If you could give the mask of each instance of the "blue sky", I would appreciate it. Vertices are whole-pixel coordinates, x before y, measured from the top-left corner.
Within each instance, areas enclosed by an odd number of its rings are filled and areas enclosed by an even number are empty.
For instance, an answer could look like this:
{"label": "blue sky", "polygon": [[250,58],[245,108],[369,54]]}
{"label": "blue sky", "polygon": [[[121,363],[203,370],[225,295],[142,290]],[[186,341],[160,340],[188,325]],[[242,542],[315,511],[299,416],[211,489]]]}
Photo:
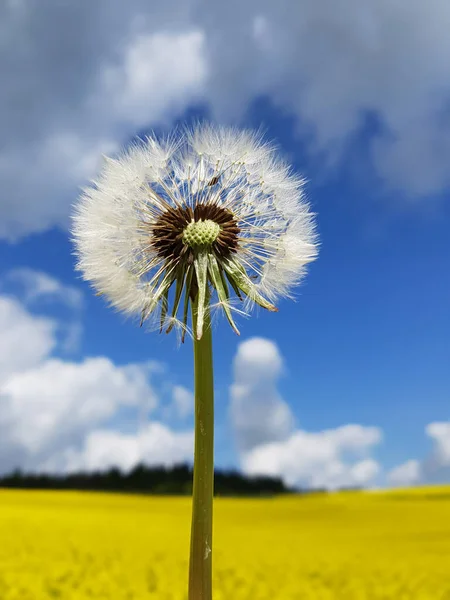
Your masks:
{"label": "blue sky", "polygon": [[[383,2],[376,14],[370,2],[344,2],[348,23],[326,2],[282,2],[276,15],[269,3],[246,3],[240,18],[213,3],[201,12],[199,3],[189,2],[184,14],[174,0],[166,11],[134,0],[125,10],[119,3],[98,2],[98,8],[60,9],[49,0],[40,14],[27,3],[8,2],[1,10],[0,43],[8,48],[10,31],[20,34],[20,45],[0,65],[6,85],[0,96],[0,118],[7,142],[0,146],[0,217],[0,347],[1,430],[0,471],[16,467],[59,470],[108,466],[130,467],[138,460],[171,463],[191,457],[192,431],[192,354],[189,342],[179,348],[175,337],[145,332],[109,309],[75,273],[67,219],[80,186],[95,174],[101,152],[111,152],[145,131],[169,132],[176,123],[204,117],[218,123],[265,129],[266,135],[308,180],[307,193],[318,220],[321,249],[294,301],[281,301],[278,315],[261,311],[240,323],[241,339],[221,319],[215,330],[217,465],[280,475],[293,484],[330,486],[403,484],[447,480],[450,466],[449,357],[450,321],[448,163],[450,129],[446,115],[450,91],[445,70],[439,68],[447,51],[441,23],[449,8],[436,0],[424,14],[418,1],[396,11]],[[400,21],[404,24],[402,46],[391,32]],[[108,22],[100,37],[91,24],[102,24]],[[85,37],[75,35],[71,21],[77,22]],[[412,75],[409,64],[416,55],[421,57]],[[229,35],[236,41],[232,50],[224,41]],[[252,376],[243,375],[245,365],[252,365]],[[54,33],[55,22],[68,39]],[[88,40],[89,54],[79,39]]]}

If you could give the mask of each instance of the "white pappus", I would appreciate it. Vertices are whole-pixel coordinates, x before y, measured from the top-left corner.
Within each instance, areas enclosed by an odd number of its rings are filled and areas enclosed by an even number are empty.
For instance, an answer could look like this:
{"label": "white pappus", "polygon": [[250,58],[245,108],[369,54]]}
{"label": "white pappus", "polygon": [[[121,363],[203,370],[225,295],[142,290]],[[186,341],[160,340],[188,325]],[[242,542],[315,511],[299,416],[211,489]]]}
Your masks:
{"label": "white pappus", "polygon": [[232,311],[235,298],[242,300],[245,312],[255,303],[269,310],[276,310],[274,303],[279,297],[288,296],[305,273],[305,266],[317,257],[317,241],[314,218],[303,195],[304,180],[292,172],[289,166],[277,156],[275,148],[253,132],[208,125],[200,125],[160,140],[152,135],[134,144],[117,158],[106,158],[98,179],[85,189],[75,207],[72,231],[76,249],[77,266],[86,280],[116,308],[130,315],[140,315],[141,323],[153,316],[161,329],[170,330],[180,322],[185,333],[187,326],[189,304],[195,301],[197,313],[195,337],[200,340],[203,331],[204,315],[213,297],[237,333]]}

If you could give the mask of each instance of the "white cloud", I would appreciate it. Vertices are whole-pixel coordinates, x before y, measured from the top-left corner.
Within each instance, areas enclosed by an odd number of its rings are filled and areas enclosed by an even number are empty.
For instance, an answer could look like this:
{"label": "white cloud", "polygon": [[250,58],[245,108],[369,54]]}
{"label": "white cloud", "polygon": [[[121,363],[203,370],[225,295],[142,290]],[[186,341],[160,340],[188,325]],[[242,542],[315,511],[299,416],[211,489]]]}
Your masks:
{"label": "white cloud", "polygon": [[288,0],[239,3],[235,1],[212,4],[209,10],[201,10],[199,23],[207,33],[206,47],[210,64],[217,66],[210,73],[207,86],[208,98],[219,116],[229,118],[238,117],[255,94],[267,94],[273,102],[297,116],[298,130],[307,134],[312,152],[323,151],[331,159],[338,159],[352,136],[360,131],[368,113],[374,114],[379,123],[379,131],[368,145],[375,167],[385,183],[414,195],[438,192],[449,186],[450,178],[447,166],[450,154],[449,135],[450,124],[447,107],[450,96],[450,85],[447,73],[447,57],[450,51],[450,42],[446,33],[450,10],[447,0],[396,2],[389,0],[343,0],[338,4],[330,0]]}
{"label": "white cloud", "polygon": [[[203,33],[196,27],[168,27],[154,13],[148,13],[151,23],[139,19],[139,3],[131,2],[126,8],[100,0],[96,5],[57,7],[47,2],[36,11],[29,5],[21,11],[3,5],[0,9],[0,73],[9,83],[0,90],[0,180],[2,191],[0,238],[14,240],[31,232],[43,231],[54,225],[67,227],[70,206],[84,181],[94,175],[103,153],[111,154],[137,130],[170,118],[202,97],[206,68]],[[14,42],[22,39],[20,47]]]}
{"label": "white cloud", "polygon": [[16,299],[6,296],[0,296],[0,385],[9,375],[35,367],[46,357],[50,354],[57,344],[56,337],[57,323],[49,318],[32,316]]}
{"label": "white cloud", "polygon": [[422,472],[422,481],[425,483],[440,483],[450,481],[450,422],[434,422],[427,425],[425,429],[427,436],[431,438],[433,445],[431,453],[423,460],[421,468]]}
{"label": "white cloud", "polygon": [[[43,301],[47,304],[50,303],[59,309],[64,308],[65,312],[64,318],[60,317],[58,321],[53,320],[53,329],[58,332],[58,340],[61,350],[67,353],[75,352],[79,348],[83,331],[81,319],[84,298],[80,289],[71,285],[65,285],[60,281],[46,273],[25,267],[14,269],[6,273],[0,281],[0,291],[12,291],[22,302],[31,307],[36,306],[37,301]],[[20,335],[15,337],[20,340]]]}
{"label": "white cloud", "polygon": [[276,385],[282,371],[283,361],[276,344],[264,338],[253,338],[239,344],[237,353],[234,360],[234,381],[230,389],[230,415],[238,446],[241,451],[247,451],[261,444],[284,439],[292,430],[294,420],[288,405],[277,392]]}
{"label": "white cloud", "polygon": [[426,426],[426,433],[434,442],[433,456],[436,461],[443,466],[450,466],[450,422],[434,422]]}
{"label": "white cloud", "polygon": [[235,434],[243,470],[250,475],[262,474],[281,477],[290,485],[333,488],[345,486],[360,486],[370,484],[380,472],[379,466],[367,453],[381,441],[382,435],[379,428],[350,424],[338,428],[316,432],[308,432],[298,429],[294,431],[294,418],[288,405],[280,396],[277,390],[278,380],[283,371],[283,359],[276,344],[264,338],[253,338],[239,344],[234,361],[234,381],[230,389],[230,412],[233,429]]}
{"label": "white cloud", "polygon": [[126,50],[121,64],[108,67],[102,72],[103,84],[103,91],[96,100],[99,112],[109,97],[116,120],[121,119],[133,125],[141,125],[157,121],[177,112],[185,107],[187,100],[194,100],[200,96],[206,75],[206,66],[204,58],[204,34],[197,29],[186,33],[169,33],[141,34],[134,38]]}
{"label": "white cloud", "polygon": [[446,482],[450,481],[450,422],[435,422],[428,424],[425,428],[425,433],[432,441],[432,448],[430,453],[421,460],[412,459],[392,469],[388,475],[388,480],[392,485],[429,484]]}
{"label": "white cloud", "polygon": [[235,379],[240,382],[252,385],[262,379],[269,382],[273,382],[281,375],[283,366],[283,361],[278,348],[275,343],[267,339],[255,337],[239,344],[237,354],[234,361]]}
{"label": "white cloud", "polygon": [[66,304],[71,308],[78,311],[82,306],[83,302],[83,293],[77,288],[70,285],[64,285],[58,280],[44,272],[38,271],[26,267],[15,269],[7,273],[5,280],[16,283],[23,289],[23,298],[25,302],[32,302],[40,298],[45,298],[53,300],[59,303]]}
{"label": "white cloud", "polygon": [[[192,432],[174,432],[161,423],[146,423],[148,416],[157,407],[159,400],[151,382],[152,374],[161,366],[154,362],[139,364],[116,365],[109,359],[101,356],[86,358],[80,362],[72,362],[51,356],[58,348],[57,335],[61,325],[57,320],[37,316],[31,313],[14,297],[0,296],[0,474],[18,467],[28,470],[44,469],[65,470],[80,467],[93,468],[115,464],[127,469],[135,461],[143,460],[149,464],[168,464],[191,457]],[[46,293],[62,301],[67,300],[67,288],[44,274],[32,274],[25,281],[35,283],[29,288],[30,298]],[[137,434],[120,432],[120,410],[125,410],[135,418]],[[78,298],[75,294],[70,304],[78,304]],[[177,395],[179,402],[182,395],[184,388],[180,388]]]}
{"label": "white cloud", "polygon": [[289,485],[297,485],[315,488],[325,488],[330,489],[349,486],[364,486],[370,484],[378,474],[380,470],[378,463],[365,455],[367,451],[380,442],[382,437],[381,431],[377,428],[358,425],[349,425],[334,429],[326,430],[315,433],[298,430],[283,441],[261,445],[242,456],[242,464],[245,472],[252,475],[263,474],[282,477]]}
{"label": "white cloud", "polygon": [[408,460],[408,461],[392,469],[387,475],[388,483],[393,486],[405,487],[419,483],[422,477],[421,466],[420,462],[417,460]]}
{"label": "white cloud", "polygon": [[374,114],[380,125],[368,146],[375,168],[385,183],[415,195],[439,192],[450,186],[448,165],[450,154],[448,105],[450,90],[447,66],[450,44],[447,28],[450,10],[447,0],[396,2],[389,0],[342,0],[339,5],[331,0],[294,0],[202,3],[198,0],[169,0],[163,3],[131,0],[125,4],[116,0],[63,4],[45,0],[38,4],[14,1],[0,3],[0,71],[3,83],[0,93],[0,181],[2,191],[0,237],[11,240],[34,231],[42,231],[54,225],[67,226],[69,207],[84,179],[92,175],[101,152],[112,152],[138,130],[175,117],[192,103],[205,100],[219,120],[238,121],[257,95],[266,95],[276,104],[297,117],[298,131],[306,132],[312,154],[323,151],[330,159],[340,158],[350,138],[362,128],[366,113]]}
{"label": "white cloud", "polygon": [[377,461],[370,459],[366,459],[360,461],[349,467],[349,475],[348,479],[349,483],[344,485],[356,486],[357,487],[370,485],[373,481],[381,472],[381,468]]}
{"label": "white cloud", "polygon": [[172,390],[172,399],[175,410],[178,417],[182,419],[187,417],[193,413],[194,407],[194,396],[192,392],[186,388],[179,385],[175,385]]}
{"label": "white cloud", "polygon": [[131,365],[120,367],[113,364],[109,359],[101,357],[87,359],[81,363],[71,363],[49,358],[33,369],[11,375],[0,389],[2,400],[0,407],[0,426],[1,436],[8,444],[17,446],[27,458],[28,466],[33,466],[67,446],[81,443],[87,432],[114,416],[121,406],[139,406],[141,402],[148,402],[150,397],[155,406],[156,398],[148,380],[148,374],[145,366]]}
{"label": "white cloud", "polygon": [[113,467],[117,467],[124,471],[128,471],[139,463],[151,466],[161,465],[166,466],[191,461],[193,454],[193,432],[175,432],[159,422],[150,422],[139,432],[131,434],[126,434],[110,430],[94,430],[88,434],[81,450],[68,449],[64,452],[62,457],[55,457],[42,466],[43,470],[70,471],[85,471],[102,470]]}

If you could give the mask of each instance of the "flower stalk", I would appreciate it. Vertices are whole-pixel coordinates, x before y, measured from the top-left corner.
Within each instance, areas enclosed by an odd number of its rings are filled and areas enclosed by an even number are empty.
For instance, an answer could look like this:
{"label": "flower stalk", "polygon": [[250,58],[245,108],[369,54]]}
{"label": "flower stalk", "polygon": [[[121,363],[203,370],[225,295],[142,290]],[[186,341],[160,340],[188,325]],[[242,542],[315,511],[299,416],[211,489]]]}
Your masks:
{"label": "flower stalk", "polygon": [[[203,333],[200,340],[194,335],[195,414],[195,437],[192,514],[188,600],[212,600],[212,533],[213,511],[214,461],[214,394],[213,371],[212,338],[209,307],[207,303],[203,316]],[[196,298],[192,303],[192,311],[193,331],[197,330],[199,293]]]}

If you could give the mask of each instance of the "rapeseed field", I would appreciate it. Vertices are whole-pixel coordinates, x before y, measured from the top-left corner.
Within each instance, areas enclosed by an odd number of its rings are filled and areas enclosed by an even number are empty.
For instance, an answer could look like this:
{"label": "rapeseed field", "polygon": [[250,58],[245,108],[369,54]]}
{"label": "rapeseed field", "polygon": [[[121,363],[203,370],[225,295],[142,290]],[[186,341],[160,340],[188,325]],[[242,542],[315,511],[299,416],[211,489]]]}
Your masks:
{"label": "rapeseed field", "polygon": [[[407,600],[450,600],[450,487],[389,492],[351,492],[326,495],[293,496],[270,499],[215,499],[215,553],[214,558],[215,600]],[[189,498],[131,496],[104,494],[0,490],[0,600],[93,600],[182,600],[186,598],[190,513]]]}

